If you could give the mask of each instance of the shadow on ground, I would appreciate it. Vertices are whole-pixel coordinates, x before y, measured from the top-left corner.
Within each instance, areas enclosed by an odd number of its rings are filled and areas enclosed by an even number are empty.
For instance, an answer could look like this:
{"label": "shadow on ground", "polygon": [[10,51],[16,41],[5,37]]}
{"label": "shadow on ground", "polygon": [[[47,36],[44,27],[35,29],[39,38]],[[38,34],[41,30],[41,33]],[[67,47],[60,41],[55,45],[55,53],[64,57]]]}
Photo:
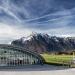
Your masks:
{"label": "shadow on ground", "polygon": [[18,67],[19,66],[13,67],[0,67],[0,71],[47,71],[56,70],[60,70],[69,69],[69,67],[67,66],[59,66],[47,65],[24,65],[26,66],[22,66]]}

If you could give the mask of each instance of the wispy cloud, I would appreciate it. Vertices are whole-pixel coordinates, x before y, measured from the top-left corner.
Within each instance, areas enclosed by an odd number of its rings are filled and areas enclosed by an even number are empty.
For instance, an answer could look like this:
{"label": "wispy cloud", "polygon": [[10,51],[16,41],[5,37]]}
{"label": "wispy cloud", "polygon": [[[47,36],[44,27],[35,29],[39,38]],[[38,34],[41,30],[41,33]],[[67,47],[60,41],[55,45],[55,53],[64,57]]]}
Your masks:
{"label": "wispy cloud", "polygon": [[52,35],[65,36],[75,36],[75,20],[74,22],[75,18],[75,0],[57,0],[57,3],[56,0],[0,0],[0,28],[0,43],[7,43],[13,40],[14,39],[19,38],[23,36],[26,36],[32,33],[33,32],[47,33]]}
{"label": "wispy cloud", "polygon": [[[12,40],[14,40],[14,39],[18,39],[24,36],[27,36],[32,33],[31,30],[27,29],[27,28],[21,28],[21,27],[19,27],[19,26],[17,27],[17,26],[11,26],[11,25],[2,24],[2,23],[0,23],[0,43],[9,43],[10,42],[10,40],[12,41]],[[3,40],[4,40],[4,41]],[[2,41],[3,41],[3,42]]]}

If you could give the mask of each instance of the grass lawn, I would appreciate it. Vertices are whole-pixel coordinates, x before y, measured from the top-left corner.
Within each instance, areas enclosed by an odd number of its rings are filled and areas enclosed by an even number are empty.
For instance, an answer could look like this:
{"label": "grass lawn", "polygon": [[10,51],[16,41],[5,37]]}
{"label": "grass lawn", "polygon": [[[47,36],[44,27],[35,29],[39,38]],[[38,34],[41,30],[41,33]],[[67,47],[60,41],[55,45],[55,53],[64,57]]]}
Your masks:
{"label": "grass lawn", "polygon": [[56,64],[68,64],[66,65],[70,64],[73,58],[73,56],[71,55],[55,55],[45,54],[41,54],[41,57],[42,55],[45,60],[47,64],[48,63],[51,64],[49,63],[53,64],[51,63]]}

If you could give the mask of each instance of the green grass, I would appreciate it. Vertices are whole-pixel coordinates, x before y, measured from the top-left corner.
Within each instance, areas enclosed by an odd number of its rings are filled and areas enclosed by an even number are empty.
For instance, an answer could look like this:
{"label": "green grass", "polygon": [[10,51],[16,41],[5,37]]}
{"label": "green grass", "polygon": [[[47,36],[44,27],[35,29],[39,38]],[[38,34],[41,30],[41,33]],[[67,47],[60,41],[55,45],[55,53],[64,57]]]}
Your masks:
{"label": "green grass", "polygon": [[72,57],[74,56],[70,55],[55,55],[45,54],[41,54],[42,57],[43,55],[44,60],[45,58],[46,63],[50,63],[61,64],[70,64],[70,62],[71,62],[73,58]]}

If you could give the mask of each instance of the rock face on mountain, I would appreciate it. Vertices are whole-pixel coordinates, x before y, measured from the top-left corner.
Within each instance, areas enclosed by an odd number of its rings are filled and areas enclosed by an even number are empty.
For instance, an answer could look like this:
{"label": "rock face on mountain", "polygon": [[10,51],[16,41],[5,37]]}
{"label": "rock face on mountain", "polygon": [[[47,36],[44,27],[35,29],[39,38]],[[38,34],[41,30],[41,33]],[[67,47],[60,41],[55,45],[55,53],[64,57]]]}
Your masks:
{"label": "rock face on mountain", "polygon": [[75,38],[73,37],[68,37],[62,38],[64,37],[49,36],[48,34],[44,34],[38,33],[40,34],[34,34],[27,37],[23,37],[19,39],[12,41],[12,43],[10,44],[14,45],[24,47],[33,51],[37,52],[38,53],[51,52],[62,52],[67,51],[65,52],[70,51],[71,51],[75,49]]}

